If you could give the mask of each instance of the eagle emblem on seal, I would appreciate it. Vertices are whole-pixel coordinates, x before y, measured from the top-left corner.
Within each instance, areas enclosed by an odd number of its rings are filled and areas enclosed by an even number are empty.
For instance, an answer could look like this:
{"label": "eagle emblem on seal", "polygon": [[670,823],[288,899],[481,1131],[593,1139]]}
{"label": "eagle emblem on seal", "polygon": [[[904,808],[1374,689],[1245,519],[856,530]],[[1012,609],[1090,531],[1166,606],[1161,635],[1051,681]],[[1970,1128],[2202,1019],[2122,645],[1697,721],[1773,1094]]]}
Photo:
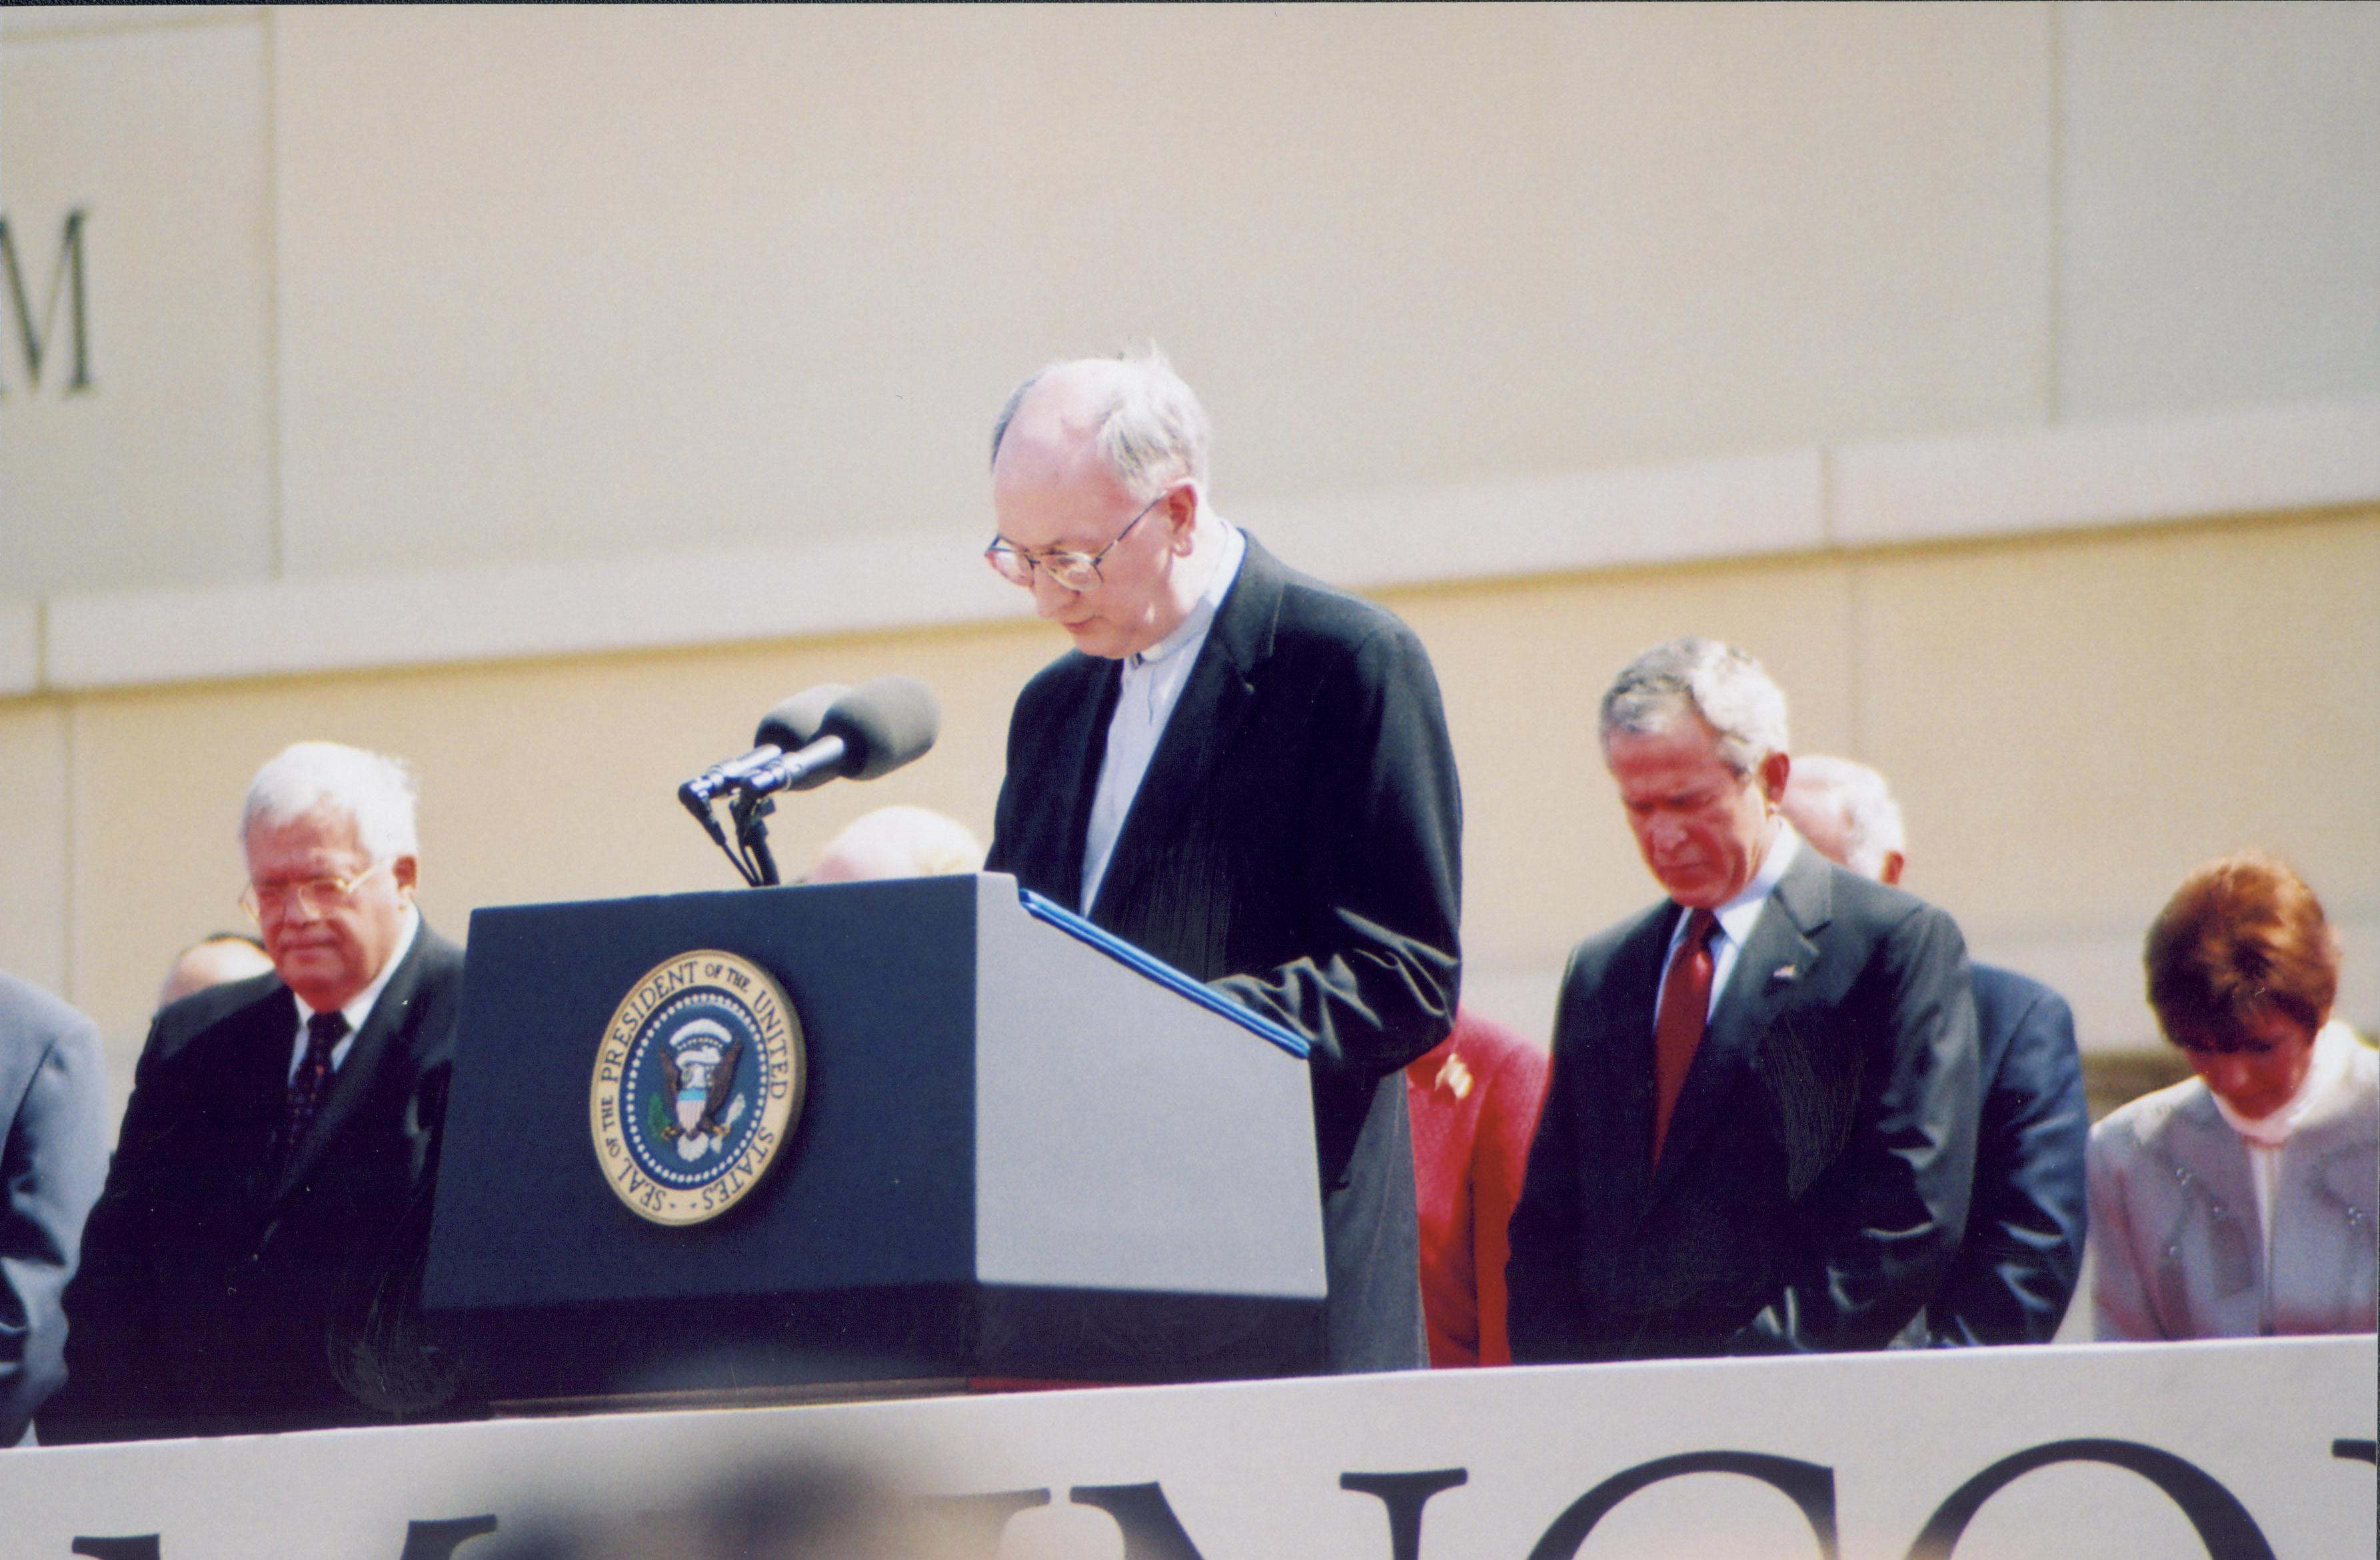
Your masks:
{"label": "eagle emblem on seal", "polygon": [[746,1044],[716,1022],[697,1018],[677,1030],[659,1053],[658,1060],[664,1076],[671,1120],[662,1127],[662,1138],[674,1143],[679,1158],[692,1162],[718,1151],[728,1131],[742,1117],[747,1102],[735,1091],[735,1069]]}

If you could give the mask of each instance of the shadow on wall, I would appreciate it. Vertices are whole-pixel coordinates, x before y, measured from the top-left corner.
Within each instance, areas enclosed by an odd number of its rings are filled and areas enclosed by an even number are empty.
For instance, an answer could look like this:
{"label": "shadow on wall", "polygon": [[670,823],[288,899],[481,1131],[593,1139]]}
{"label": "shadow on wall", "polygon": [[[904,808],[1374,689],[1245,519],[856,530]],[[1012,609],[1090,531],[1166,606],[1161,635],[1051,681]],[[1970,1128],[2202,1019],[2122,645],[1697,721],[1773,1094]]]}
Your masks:
{"label": "shadow on wall", "polygon": [[2181,1052],[2168,1045],[2115,1052],[2083,1053],[2082,1067],[2089,1115],[2095,1123],[2117,1108],[2143,1095],[2173,1085],[2192,1075],[2188,1059]]}

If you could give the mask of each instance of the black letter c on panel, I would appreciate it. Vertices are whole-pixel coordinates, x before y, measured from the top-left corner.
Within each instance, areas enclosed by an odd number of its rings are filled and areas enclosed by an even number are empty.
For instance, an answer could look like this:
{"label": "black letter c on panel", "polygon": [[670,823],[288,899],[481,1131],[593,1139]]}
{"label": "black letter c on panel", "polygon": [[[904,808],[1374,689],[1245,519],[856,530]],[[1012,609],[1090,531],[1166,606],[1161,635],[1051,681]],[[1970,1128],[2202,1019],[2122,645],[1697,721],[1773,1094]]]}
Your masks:
{"label": "black letter c on panel", "polygon": [[1528,1560],[1572,1560],[1593,1528],[1625,1498],[1652,1484],[1686,1474],[1707,1472],[1733,1473],[1756,1479],[1782,1492],[1800,1508],[1816,1539],[1821,1560],[1839,1560],[1834,1481],[1831,1468],[1779,1456],[1740,1452],[1711,1452],[1681,1455],[1651,1461],[1616,1474],[1588,1492],[1558,1517],[1531,1552]]}

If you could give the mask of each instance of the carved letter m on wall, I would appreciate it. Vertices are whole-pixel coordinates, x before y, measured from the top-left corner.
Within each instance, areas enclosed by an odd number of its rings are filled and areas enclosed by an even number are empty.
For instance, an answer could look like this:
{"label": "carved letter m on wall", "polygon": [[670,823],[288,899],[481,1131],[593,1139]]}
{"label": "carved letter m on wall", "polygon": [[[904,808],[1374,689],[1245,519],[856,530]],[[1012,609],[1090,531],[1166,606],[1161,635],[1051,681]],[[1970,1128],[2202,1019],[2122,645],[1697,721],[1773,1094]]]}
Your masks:
{"label": "carved letter m on wall", "polygon": [[[86,295],[82,240],[87,209],[75,207],[67,213],[45,300],[37,323],[18,249],[7,218],[0,215],[0,271],[5,271],[13,316],[30,386],[39,388],[43,363],[55,343],[60,294],[66,294],[72,351],[72,373],[64,389],[69,393],[91,389],[87,340]],[[0,381],[0,395],[5,395],[5,383]]]}

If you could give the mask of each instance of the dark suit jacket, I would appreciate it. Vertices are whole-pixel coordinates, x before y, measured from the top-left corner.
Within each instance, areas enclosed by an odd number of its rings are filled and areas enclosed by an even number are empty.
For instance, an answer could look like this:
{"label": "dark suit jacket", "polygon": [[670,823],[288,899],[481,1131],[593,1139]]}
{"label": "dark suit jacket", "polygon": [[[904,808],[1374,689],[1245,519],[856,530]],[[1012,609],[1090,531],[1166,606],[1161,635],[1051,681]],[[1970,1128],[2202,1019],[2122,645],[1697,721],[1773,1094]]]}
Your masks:
{"label": "dark suit jacket", "polygon": [[[1112,932],[1307,1037],[1329,1269],[1327,1352],[1332,1370],[1399,1369],[1422,1363],[1416,1227],[1402,1066],[1449,1033],[1457,997],[1460,809],[1456,773],[1433,672],[1417,638],[1390,614],[1286,568],[1250,539],[1240,573],[1220,607],[1122,830],[1089,918]],[[1073,908],[1078,904],[1087,824],[1120,680],[1120,663],[1070,652],[1037,675],[1016,701],[989,866]]]}
{"label": "dark suit jacket", "polygon": [[69,1384],[40,1420],[44,1442],[258,1432],[370,1422],[379,1417],[343,1388],[395,1249],[397,1230],[423,1187],[443,1118],[463,968],[462,953],[423,926],[356,1038],[314,1124],[276,1176],[272,1166],[297,1021],[294,997],[273,974],[200,992],[162,1010],[150,1031],[104,1192],[88,1225],[83,1268],[67,1292]]}
{"label": "dark suit jacket", "polygon": [[62,1293],[75,1270],[84,1222],[106,1175],[106,1089],[100,1038],[93,1024],[72,1007],[27,983],[0,973],[0,1448],[20,1441],[35,1411],[64,1380]]}
{"label": "dark suit jacket", "polygon": [[1977,1096],[1974,1016],[1961,937],[1949,916],[1912,896],[1840,870],[1804,846],[1755,922],[1685,1079],[1658,1166],[1650,1162],[1654,1010],[1677,906],[1668,903],[1581,944],[1572,955],[1557,1007],[1551,1086],[1510,1235],[1510,1328],[1515,1360],[1540,1361],[1881,1347],[1918,1312],[1959,1248],[1973,1163]]}
{"label": "dark suit jacket", "polygon": [[1964,1241],[1949,1274],[1926,1308],[1928,1335],[1938,1345],[2047,1342],[2058,1331],[2078,1281],[2085,1234],[2086,1154],[2090,1125],[2071,1011],[2064,1000],[2045,985],[2010,970],[1977,964],[1972,968],[1984,1095],[1973,1196]]}

